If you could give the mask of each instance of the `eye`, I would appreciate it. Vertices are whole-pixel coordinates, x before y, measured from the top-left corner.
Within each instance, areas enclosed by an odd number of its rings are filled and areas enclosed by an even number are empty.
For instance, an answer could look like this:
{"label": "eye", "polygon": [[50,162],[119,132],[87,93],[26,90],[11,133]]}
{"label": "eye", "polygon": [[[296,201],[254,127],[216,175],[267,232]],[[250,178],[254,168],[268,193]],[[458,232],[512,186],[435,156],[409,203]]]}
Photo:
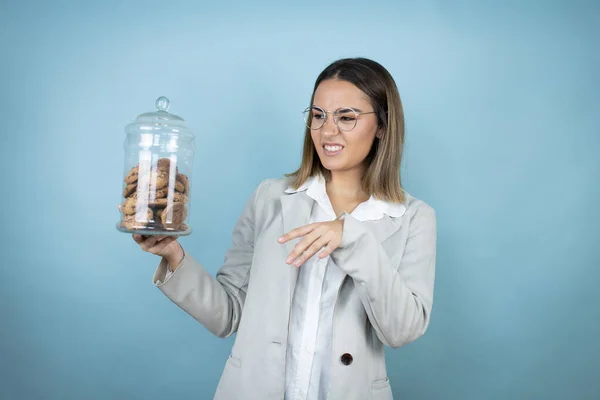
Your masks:
{"label": "eye", "polygon": [[323,113],[315,111],[313,111],[312,114],[312,118],[318,120],[323,119]]}
{"label": "eye", "polygon": [[356,119],[356,115],[353,110],[349,109],[340,109],[338,112],[338,120],[341,122],[346,123],[350,123],[355,121]]}

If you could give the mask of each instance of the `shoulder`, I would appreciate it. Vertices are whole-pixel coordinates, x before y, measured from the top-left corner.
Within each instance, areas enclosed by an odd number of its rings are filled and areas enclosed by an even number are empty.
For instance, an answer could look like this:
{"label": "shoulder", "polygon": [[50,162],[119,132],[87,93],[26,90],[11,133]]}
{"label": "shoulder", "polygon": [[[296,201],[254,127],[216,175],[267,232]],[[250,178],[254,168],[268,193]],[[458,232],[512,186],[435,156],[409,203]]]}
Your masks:
{"label": "shoulder", "polygon": [[278,178],[267,178],[260,182],[255,191],[255,194],[257,201],[265,201],[272,198],[280,198],[284,194],[286,189],[291,185],[292,178],[287,177],[282,177]]}
{"label": "shoulder", "polygon": [[434,208],[429,204],[423,200],[416,197],[405,191],[405,200],[404,204],[406,208],[405,215],[404,213],[403,218],[408,219],[412,222],[415,222],[423,224],[433,224],[435,227],[436,221],[436,213]]}

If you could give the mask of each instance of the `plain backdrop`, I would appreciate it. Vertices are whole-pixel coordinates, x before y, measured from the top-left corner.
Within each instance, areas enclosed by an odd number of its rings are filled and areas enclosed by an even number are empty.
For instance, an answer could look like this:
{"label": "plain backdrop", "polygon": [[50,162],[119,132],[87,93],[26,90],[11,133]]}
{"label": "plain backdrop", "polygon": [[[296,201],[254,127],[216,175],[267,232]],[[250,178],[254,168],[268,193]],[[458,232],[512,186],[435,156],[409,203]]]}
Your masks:
{"label": "plain backdrop", "polygon": [[427,335],[400,349],[386,349],[391,386],[397,399],[600,399],[600,213],[597,202],[600,195],[600,3],[588,1],[385,1],[305,2],[105,1],[1,1],[0,6],[0,164],[2,170],[0,288],[0,399],[211,399],[234,338],[218,339],[162,295],[151,283],[158,257],[142,252],[128,235],[116,231],[123,170],[125,127],[140,113],[153,111],[155,98],[165,95],[172,101],[170,111],[184,118],[196,135],[196,152],[192,180],[192,234],[180,241],[213,275],[221,264],[235,222],[248,196],[261,180],[292,172],[300,163],[303,129],[302,111],[308,104],[315,78],[332,60],[349,56],[367,56],[385,65],[397,82],[405,108],[406,148],[402,172],[405,189],[436,209],[438,221],[438,255],[434,310]]}

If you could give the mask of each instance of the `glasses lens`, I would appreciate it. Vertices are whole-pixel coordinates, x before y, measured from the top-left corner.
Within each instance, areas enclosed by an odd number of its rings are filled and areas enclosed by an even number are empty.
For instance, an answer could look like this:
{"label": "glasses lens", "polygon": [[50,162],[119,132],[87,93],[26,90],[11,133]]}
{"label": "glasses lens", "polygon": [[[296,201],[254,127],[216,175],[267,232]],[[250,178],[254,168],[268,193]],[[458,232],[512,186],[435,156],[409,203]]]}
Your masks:
{"label": "glasses lens", "polygon": [[314,130],[322,128],[325,118],[325,112],[321,109],[317,107],[308,107],[304,112],[304,117],[307,127]]}
{"label": "glasses lens", "polygon": [[338,126],[341,130],[345,131],[349,131],[353,129],[356,125],[358,116],[353,109],[345,108],[336,110],[335,117]]}

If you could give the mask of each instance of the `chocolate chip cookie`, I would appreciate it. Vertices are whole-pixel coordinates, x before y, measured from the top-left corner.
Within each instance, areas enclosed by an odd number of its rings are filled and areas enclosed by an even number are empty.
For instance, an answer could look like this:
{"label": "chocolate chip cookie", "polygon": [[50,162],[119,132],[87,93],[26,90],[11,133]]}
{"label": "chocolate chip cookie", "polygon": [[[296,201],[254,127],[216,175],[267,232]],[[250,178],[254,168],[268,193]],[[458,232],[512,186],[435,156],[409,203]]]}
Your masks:
{"label": "chocolate chip cookie", "polygon": [[169,181],[169,173],[163,170],[157,170],[157,173],[152,175],[150,179],[151,186],[151,190],[153,187],[155,190],[164,188],[168,185]]}
{"label": "chocolate chip cookie", "polygon": [[131,168],[131,169],[125,179],[125,181],[127,184],[131,184],[137,181],[138,179],[139,169],[139,165],[134,166],[136,167]]}
{"label": "chocolate chip cookie", "polygon": [[169,158],[162,158],[157,161],[157,169],[162,171],[166,171],[168,173],[170,170],[171,162]]}
{"label": "chocolate chip cookie", "polygon": [[134,194],[132,196],[128,197],[122,205],[122,210],[125,215],[132,215],[136,213],[137,203],[137,196],[138,195]]}
{"label": "chocolate chip cookie", "polygon": [[144,209],[146,210],[142,210],[131,215],[125,215],[121,222],[121,226],[127,229],[132,229],[143,228],[147,226],[152,221],[154,217],[154,212],[149,208]]}
{"label": "chocolate chip cookie", "polygon": [[138,184],[137,183],[133,183],[131,184],[127,184],[123,192],[123,197],[126,198],[133,194],[136,190],[138,186]]}
{"label": "chocolate chip cookie", "polygon": [[180,202],[184,204],[188,202],[188,197],[183,194],[178,192],[174,192],[172,198],[169,197],[165,198],[157,198],[153,200],[148,202],[148,205],[152,207],[165,207],[170,203],[176,203]]}
{"label": "chocolate chip cookie", "polygon": [[164,209],[160,215],[162,224],[165,228],[175,230],[179,229],[181,227],[187,216],[187,205],[182,202],[178,202],[170,204]]}
{"label": "chocolate chip cookie", "polygon": [[176,180],[182,184],[183,186],[183,188],[182,193],[189,196],[189,181],[188,177],[185,174],[179,173],[176,176]]}

